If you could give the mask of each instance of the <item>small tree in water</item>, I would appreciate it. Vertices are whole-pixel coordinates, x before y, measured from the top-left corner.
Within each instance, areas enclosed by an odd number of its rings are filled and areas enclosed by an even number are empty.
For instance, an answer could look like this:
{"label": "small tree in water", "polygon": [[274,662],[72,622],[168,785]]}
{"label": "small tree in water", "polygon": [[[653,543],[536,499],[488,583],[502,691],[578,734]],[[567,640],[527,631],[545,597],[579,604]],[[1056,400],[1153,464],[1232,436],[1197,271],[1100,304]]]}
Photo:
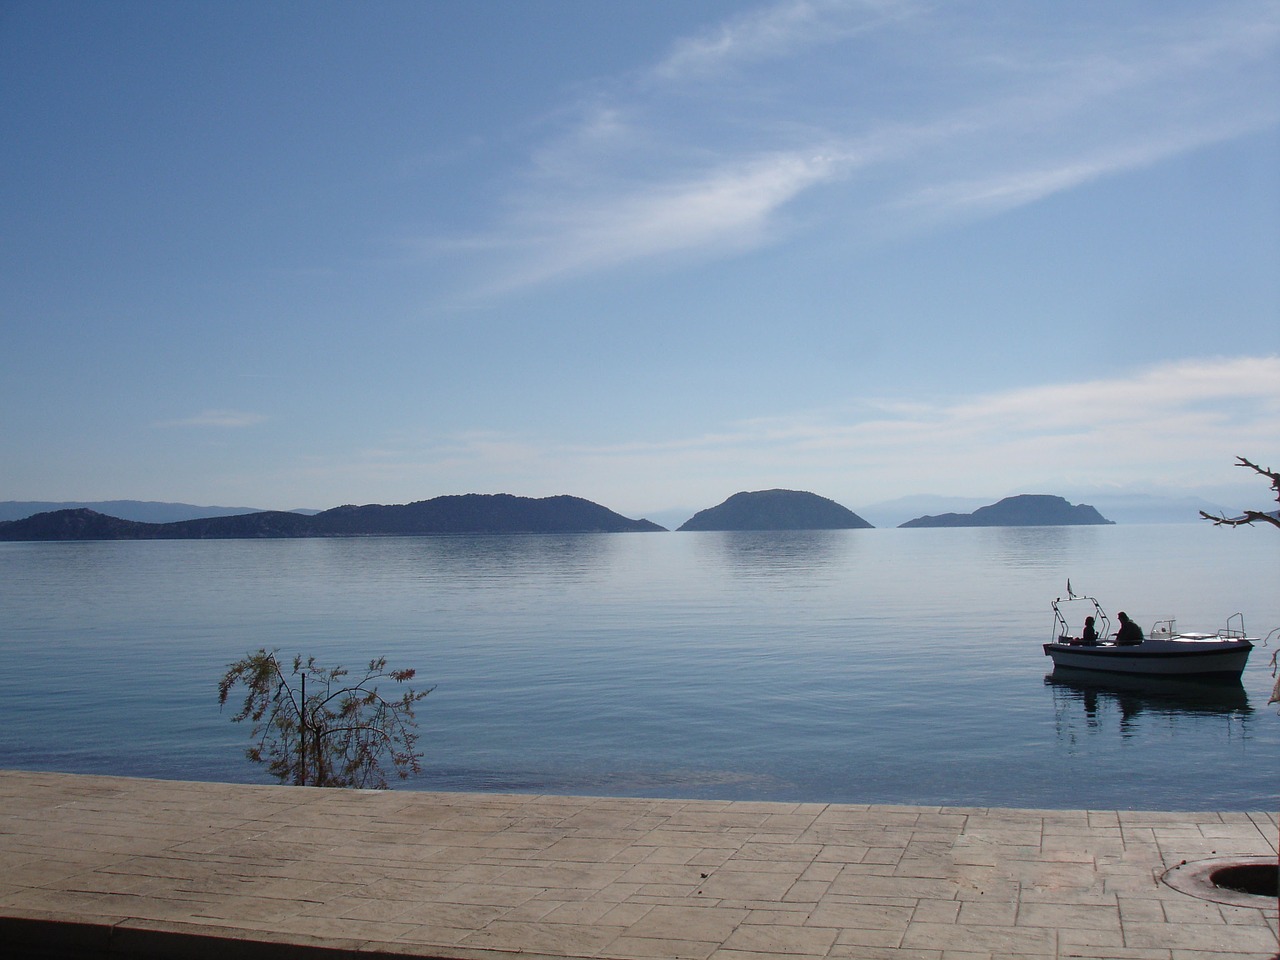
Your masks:
{"label": "small tree in water", "polygon": [[324,668],[312,658],[295,657],[287,674],[274,652],[261,649],[232,664],[219,683],[219,705],[224,706],[238,683],[245,687],[244,702],[232,721],[252,721],[251,741],[245,755],[254,763],[262,763],[282,784],[385,789],[388,783],[382,765],[387,758],[401,779],[420,771],[414,706],[435,688],[405,691],[397,700],[381,696],[377,684],[384,680],[405,684],[415,676],[415,669],[388,671],[386,657],[371,661],[362,675],[353,676],[343,667]]}

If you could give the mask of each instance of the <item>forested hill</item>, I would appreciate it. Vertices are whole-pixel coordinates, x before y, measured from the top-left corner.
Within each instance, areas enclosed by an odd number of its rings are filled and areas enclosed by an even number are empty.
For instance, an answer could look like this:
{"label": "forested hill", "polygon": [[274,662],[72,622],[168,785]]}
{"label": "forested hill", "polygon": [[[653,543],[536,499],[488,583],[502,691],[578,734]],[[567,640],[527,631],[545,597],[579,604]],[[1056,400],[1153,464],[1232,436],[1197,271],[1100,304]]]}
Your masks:
{"label": "forested hill", "polygon": [[469,494],[443,497],[402,505],[341,506],[311,516],[279,511],[269,511],[166,523],[147,523],[118,519],[84,508],[45,512],[20,520],[0,522],[0,541],[191,539],[232,539],[509,533],[647,532],[665,529],[646,520],[631,520],[588,500],[570,496],[531,498],[502,494]]}
{"label": "forested hill", "polygon": [[777,530],[864,529],[872,527],[869,523],[839,503],[809,492],[776,489],[763,491],[737,493],[718,505],[699,512],[680,527],[679,531]]}
{"label": "forested hill", "polygon": [[1003,499],[994,504],[982,507],[969,514],[948,513],[936,516],[924,516],[900,524],[901,528],[944,527],[1012,526],[1104,525],[1114,523],[1102,516],[1094,507],[1085,504],[1073,505],[1062,497],[1046,495],[1020,495]]}

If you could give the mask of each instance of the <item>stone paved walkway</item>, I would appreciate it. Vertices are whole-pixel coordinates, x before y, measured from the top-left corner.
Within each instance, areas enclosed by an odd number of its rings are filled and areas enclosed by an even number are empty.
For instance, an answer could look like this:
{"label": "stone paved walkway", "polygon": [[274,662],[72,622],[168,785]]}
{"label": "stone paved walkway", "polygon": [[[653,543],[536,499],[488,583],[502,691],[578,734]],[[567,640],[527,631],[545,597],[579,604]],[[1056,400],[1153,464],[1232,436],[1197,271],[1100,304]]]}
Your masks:
{"label": "stone paved walkway", "polygon": [[1276,814],[1027,810],[588,798],[390,791],[361,792],[0,771],[0,943],[35,956],[61,949],[102,955],[245,956],[398,955],[479,960],[513,952],[555,958],[764,960],[771,957],[945,960],[1070,957],[1163,960],[1270,958],[1277,954],[1276,901],[1236,894],[1242,905],[1210,901],[1173,889],[1160,878],[1183,861],[1242,855],[1276,856]]}

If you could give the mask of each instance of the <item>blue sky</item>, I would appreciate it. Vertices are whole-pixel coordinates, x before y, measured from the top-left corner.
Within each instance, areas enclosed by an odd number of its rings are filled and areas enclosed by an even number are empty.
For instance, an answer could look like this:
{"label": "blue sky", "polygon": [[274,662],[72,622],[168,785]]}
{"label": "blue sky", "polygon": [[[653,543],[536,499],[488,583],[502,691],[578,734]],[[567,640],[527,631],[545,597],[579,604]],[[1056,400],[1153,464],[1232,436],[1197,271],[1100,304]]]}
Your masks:
{"label": "blue sky", "polygon": [[1271,0],[1032,3],[797,0],[757,3],[568,0],[381,3],[7,2],[0,9],[0,445],[0,499],[150,499],[283,508],[408,501],[467,491],[582,495],[630,516],[711,505],[742,489],[805,488],[856,507],[912,493],[968,496],[1130,490],[1158,493],[1266,489],[1231,467],[1236,454],[1280,463],[1280,4]]}

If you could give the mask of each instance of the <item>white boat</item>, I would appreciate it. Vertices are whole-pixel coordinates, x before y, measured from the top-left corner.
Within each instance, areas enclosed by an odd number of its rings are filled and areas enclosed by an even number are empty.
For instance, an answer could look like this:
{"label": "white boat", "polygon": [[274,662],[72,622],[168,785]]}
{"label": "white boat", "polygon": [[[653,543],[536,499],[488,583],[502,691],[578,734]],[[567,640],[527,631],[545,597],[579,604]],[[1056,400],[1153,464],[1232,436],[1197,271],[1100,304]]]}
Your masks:
{"label": "white boat", "polygon": [[[1188,678],[1240,678],[1257,638],[1245,635],[1242,613],[1236,613],[1229,618],[1225,627],[1212,634],[1178,632],[1173,619],[1157,621],[1140,644],[1118,645],[1110,634],[1110,621],[1095,598],[1071,594],[1068,584],[1068,597],[1054,599],[1054,640],[1043,645],[1044,654],[1052,658],[1055,668]],[[1093,617],[1098,640],[1091,645],[1078,639],[1082,629],[1073,634],[1068,621],[1077,617],[1082,628],[1085,615]]]}

